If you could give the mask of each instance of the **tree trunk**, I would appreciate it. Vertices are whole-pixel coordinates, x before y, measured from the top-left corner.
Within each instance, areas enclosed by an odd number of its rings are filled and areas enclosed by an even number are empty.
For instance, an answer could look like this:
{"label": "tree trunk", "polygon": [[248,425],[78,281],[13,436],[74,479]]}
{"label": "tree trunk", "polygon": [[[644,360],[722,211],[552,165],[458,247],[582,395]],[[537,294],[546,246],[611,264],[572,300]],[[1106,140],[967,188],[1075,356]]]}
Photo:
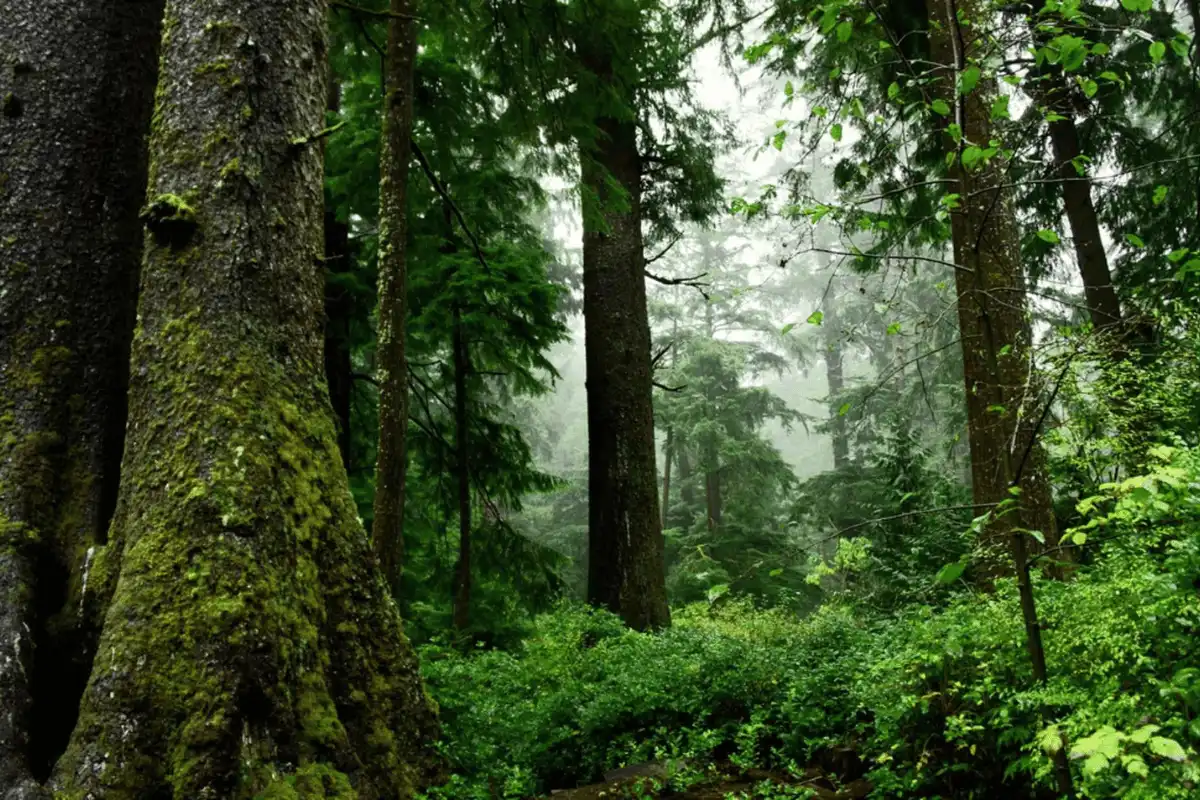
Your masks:
{"label": "tree trunk", "polygon": [[454,312],[453,347],[455,394],[455,435],[459,528],[459,556],[455,573],[455,590],[453,614],[453,623],[456,630],[463,631],[468,627],[470,620],[471,566],[471,535],[472,507],[470,489],[470,459],[467,381],[471,367],[469,354],[463,332],[460,311],[456,308]]}
{"label": "tree trunk", "polygon": [[337,446],[323,373],[320,146],[310,138],[320,131],[325,104],[325,5],[320,1],[170,0],[167,4],[160,85],[151,138],[150,203],[143,216],[149,230],[130,383],[128,439],[110,542],[91,559],[91,587],[115,586],[76,727],[50,785],[66,796],[108,798],[237,798],[357,793],[361,797],[408,797],[434,767],[435,717],[423,693],[415,659],[358,520]]}
{"label": "tree trunk", "polygon": [[694,508],[696,501],[694,479],[690,456],[686,445],[681,445],[677,443],[676,447],[679,472],[680,497],[684,505],[689,509]]}
{"label": "tree trunk", "polygon": [[384,82],[385,94],[381,139],[379,290],[378,374],[380,387],[379,427],[373,531],[374,546],[386,579],[393,592],[398,592],[402,569],[409,396],[406,353],[407,289],[407,193],[413,121],[414,77],[417,33],[412,0],[391,0]]}
{"label": "tree trunk", "polygon": [[[351,414],[354,381],[350,337],[350,329],[353,304],[345,289],[334,280],[327,280],[325,298],[326,317],[324,347],[325,373],[337,429],[339,451],[348,472],[352,470],[351,435]],[[349,225],[338,220],[332,209],[326,209],[324,222],[325,242],[324,247],[327,275],[345,274],[351,271],[349,247]]]}
{"label": "tree trunk", "polygon": [[674,457],[673,448],[673,429],[668,427],[666,433],[666,439],[664,447],[664,464],[662,498],[662,525],[665,530],[667,526],[667,516],[669,511],[671,483],[672,461]]}
{"label": "tree trunk", "polygon": [[[720,474],[720,466],[713,466],[706,472],[705,480],[706,511],[708,528],[713,531],[720,526],[722,514],[722,504]],[[713,457],[715,465],[716,456],[714,452]]]}
{"label": "tree trunk", "polygon": [[841,402],[840,398],[844,389],[843,348],[838,316],[837,299],[831,289],[824,302],[823,332],[825,348],[825,361],[829,398],[830,430],[835,470],[841,470],[849,466],[849,442],[845,417],[840,410]]}
{"label": "tree trunk", "polygon": [[[652,400],[651,340],[647,310],[641,218],[641,166],[634,120],[598,119],[599,141],[581,151],[584,210],[583,261],[589,441],[589,602],[616,612],[634,629],[654,629],[669,625],[670,617],[666,599],[663,538],[658,504]],[[593,54],[588,65],[603,80],[612,81],[611,61]]]}
{"label": "tree trunk", "polygon": [[[1034,101],[1056,113],[1060,118],[1048,124],[1056,171],[1061,181],[1063,199],[1084,290],[1090,320],[1096,330],[1119,327],[1121,323],[1121,307],[1112,279],[1092,194],[1092,185],[1088,178],[1077,171],[1074,162],[1082,153],[1079,133],[1067,83],[1059,67],[1047,63],[1042,70],[1041,80],[1031,82],[1029,93]],[[1034,30],[1035,37],[1041,36]]]}
{"label": "tree trunk", "polygon": [[[1009,497],[1009,480],[1015,480],[1021,491],[1018,512],[995,516],[984,535],[988,553],[981,573],[985,579],[1014,571],[1008,541],[1014,527],[1042,532],[1048,541],[1055,540],[1055,519],[1037,423],[1041,412],[1038,381],[1031,364],[1032,335],[1028,312],[1025,277],[1020,262],[1019,233],[1004,174],[994,163],[964,170],[958,158],[952,171],[961,205],[951,216],[958,311],[963,355],[974,500],[981,515]],[[939,89],[952,105],[965,142],[987,142],[990,137],[990,101],[995,91],[994,83],[985,80],[958,102],[953,97],[954,78],[975,48],[976,27],[958,26],[943,0],[928,0],[930,17],[941,23],[930,39],[936,61],[952,67]],[[978,20],[982,11],[973,0],[959,1],[958,10],[970,20]]]}
{"label": "tree trunk", "polygon": [[147,162],[144,134],[153,103],[162,1],[118,2],[111,0],[14,0],[0,16],[0,258],[0,793],[11,798],[32,796],[66,746],[95,651],[104,598],[99,576],[88,573],[95,552],[104,545],[116,500],[125,430],[129,348],[134,326],[141,247],[140,208],[144,199]]}

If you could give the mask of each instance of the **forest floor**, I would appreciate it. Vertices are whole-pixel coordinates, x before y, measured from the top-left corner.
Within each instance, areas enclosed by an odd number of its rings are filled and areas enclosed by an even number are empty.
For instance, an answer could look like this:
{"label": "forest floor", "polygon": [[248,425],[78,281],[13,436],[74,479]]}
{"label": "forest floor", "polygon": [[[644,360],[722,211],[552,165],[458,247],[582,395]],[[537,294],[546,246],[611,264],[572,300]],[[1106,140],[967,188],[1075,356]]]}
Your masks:
{"label": "forest floor", "polygon": [[554,800],[646,800],[651,797],[675,800],[723,800],[727,798],[763,798],[767,800],[810,797],[816,800],[860,800],[869,794],[872,785],[862,777],[845,783],[816,766],[810,767],[800,779],[790,774],[760,770],[742,771],[730,765],[680,791],[671,787],[669,766],[661,762],[650,762],[609,772],[603,781],[581,787],[553,791],[550,796]]}

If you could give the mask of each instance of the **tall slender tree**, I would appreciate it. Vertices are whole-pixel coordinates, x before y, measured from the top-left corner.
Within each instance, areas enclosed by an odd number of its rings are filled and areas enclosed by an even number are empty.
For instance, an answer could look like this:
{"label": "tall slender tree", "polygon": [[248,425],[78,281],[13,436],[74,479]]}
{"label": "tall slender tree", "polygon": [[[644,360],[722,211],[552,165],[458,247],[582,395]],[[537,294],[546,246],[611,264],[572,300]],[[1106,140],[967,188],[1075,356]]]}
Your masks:
{"label": "tall slender tree", "polygon": [[432,769],[436,720],[421,687],[416,662],[356,514],[336,441],[322,359],[321,124],[326,102],[325,2],[173,0],[167,3],[158,96],[151,137],[150,201],[142,216],[149,231],[132,359],[128,432],[118,500],[109,541],[91,557],[84,603],[111,597],[91,676],[68,748],[54,769],[50,786],[64,796],[216,798],[336,793],[395,798],[410,795]]}
{"label": "tall slender tree", "polygon": [[152,109],[162,1],[16,0],[0,14],[0,422],[0,710],[0,794],[14,798],[31,796],[34,779],[43,779],[66,744],[93,655],[103,608],[90,562],[105,543],[116,498],[125,427],[129,345],[133,333],[141,243],[138,215],[144,198],[147,163],[144,134]]}
{"label": "tall slender tree", "polygon": [[417,33],[412,0],[390,0],[387,49],[384,64],[384,98],[380,156],[379,321],[377,361],[379,386],[379,437],[374,505],[373,540],[384,574],[394,592],[398,587],[402,568],[409,401],[406,351],[408,218],[407,213],[408,181],[413,128],[414,78],[417,49]]}

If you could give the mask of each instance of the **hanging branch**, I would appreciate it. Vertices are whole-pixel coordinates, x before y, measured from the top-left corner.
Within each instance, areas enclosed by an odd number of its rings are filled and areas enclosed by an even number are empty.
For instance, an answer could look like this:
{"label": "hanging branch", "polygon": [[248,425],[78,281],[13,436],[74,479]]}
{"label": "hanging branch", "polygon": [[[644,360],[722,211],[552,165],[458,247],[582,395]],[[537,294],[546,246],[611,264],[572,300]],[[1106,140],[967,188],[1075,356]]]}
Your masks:
{"label": "hanging branch", "polygon": [[710,297],[705,289],[709,284],[701,282],[706,277],[708,273],[702,273],[696,276],[681,278],[669,278],[657,275],[645,269],[643,274],[648,278],[662,285],[673,286],[687,286],[691,288],[695,288],[708,301]]}
{"label": "hanging branch", "polygon": [[425,155],[414,139],[411,143],[412,151],[430,182],[437,193],[450,208],[461,228],[472,246],[475,255],[485,271],[490,272],[491,270],[481,246],[474,233],[470,228],[462,212],[453,201],[448,192],[436,175]]}

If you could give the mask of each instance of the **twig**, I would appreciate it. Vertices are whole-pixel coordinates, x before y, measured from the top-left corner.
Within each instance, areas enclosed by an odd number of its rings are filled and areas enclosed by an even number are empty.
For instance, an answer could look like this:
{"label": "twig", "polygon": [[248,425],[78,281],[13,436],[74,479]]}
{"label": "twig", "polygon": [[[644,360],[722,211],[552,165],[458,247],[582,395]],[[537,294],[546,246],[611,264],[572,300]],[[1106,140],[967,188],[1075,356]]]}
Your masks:
{"label": "twig", "polygon": [[419,16],[394,12],[389,10],[377,10],[364,7],[341,0],[331,0],[330,5],[331,7],[361,15],[391,19],[420,20]]}
{"label": "twig", "polygon": [[682,235],[676,237],[668,244],[656,255],[644,261],[644,266],[647,266],[663,258],[682,238]]}

